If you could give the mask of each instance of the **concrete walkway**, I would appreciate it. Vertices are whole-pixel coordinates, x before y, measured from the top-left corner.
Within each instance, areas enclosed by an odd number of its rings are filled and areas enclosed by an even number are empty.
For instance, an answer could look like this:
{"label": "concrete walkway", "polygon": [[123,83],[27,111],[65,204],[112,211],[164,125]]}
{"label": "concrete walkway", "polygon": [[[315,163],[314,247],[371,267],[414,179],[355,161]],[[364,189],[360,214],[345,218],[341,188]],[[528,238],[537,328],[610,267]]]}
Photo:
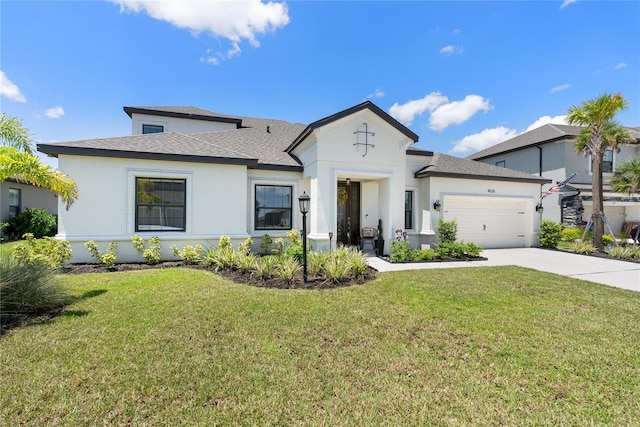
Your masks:
{"label": "concrete walkway", "polygon": [[426,263],[393,264],[372,256],[368,258],[369,265],[381,272],[415,269],[426,269],[515,265],[589,281],[629,290],[640,291],[640,263],[635,263],[581,255],[536,248],[517,248],[515,249],[488,249],[483,251],[481,255],[489,259],[485,261]]}

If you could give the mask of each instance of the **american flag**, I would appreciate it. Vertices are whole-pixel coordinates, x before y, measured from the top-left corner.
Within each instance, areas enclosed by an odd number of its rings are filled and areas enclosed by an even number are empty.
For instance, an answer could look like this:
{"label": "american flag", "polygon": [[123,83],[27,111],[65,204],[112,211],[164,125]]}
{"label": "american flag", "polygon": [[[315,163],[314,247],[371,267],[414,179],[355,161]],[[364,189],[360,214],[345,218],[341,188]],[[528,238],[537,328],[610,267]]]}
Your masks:
{"label": "american flag", "polygon": [[543,199],[550,194],[561,189],[562,188],[567,185],[567,183],[578,173],[573,173],[572,175],[563,181],[562,182],[558,182],[550,188],[547,191],[541,198],[542,199]]}

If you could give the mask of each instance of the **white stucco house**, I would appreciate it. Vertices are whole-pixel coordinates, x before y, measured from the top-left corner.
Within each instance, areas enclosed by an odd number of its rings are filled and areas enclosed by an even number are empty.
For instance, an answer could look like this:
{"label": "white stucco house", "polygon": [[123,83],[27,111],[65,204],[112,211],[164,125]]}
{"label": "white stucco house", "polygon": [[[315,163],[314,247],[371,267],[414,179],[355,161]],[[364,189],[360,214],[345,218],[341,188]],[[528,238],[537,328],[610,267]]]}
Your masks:
{"label": "white stucco house", "polygon": [[536,245],[539,220],[535,207],[543,184],[551,181],[525,173],[441,154],[414,147],[419,136],[368,101],[306,125],[277,120],[225,115],[193,107],[124,107],[132,122],[132,136],[41,144],[37,150],[58,158],[59,168],[75,180],[81,196],[69,210],[59,209],[59,236],[72,242],[74,262],[91,262],[83,243],[93,239],[103,248],[110,242],[119,242],[119,261],[142,260],[128,243],[134,234],[146,237],[159,236],[163,245],[163,258],[170,258],[169,245],[193,244],[213,245],[221,235],[229,235],[236,244],[251,236],[257,250],[263,235],[284,236],[288,230],[302,230],[302,216],[299,212],[297,198],[304,192],[312,198],[307,223],[308,238],[314,249],[328,249],[330,243],[358,244],[361,228],[376,228],[381,219],[386,253],[398,229],[404,231],[414,247],[435,242],[435,225],[438,219],[458,219],[459,239],[486,247],[522,247]]}
{"label": "white stucco house", "polygon": [[[468,156],[467,159],[517,170],[536,176],[549,178],[555,182],[562,181],[576,173],[570,183],[559,191],[545,197],[543,203],[543,218],[562,222],[568,226],[581,225],[588,221],[592,214],[592,186],[591,157],[576,153],[574,140],[582,129],[576,126],[548,124]],[[622,232],[624,224],[640,222],[640,196],[616,193],[612,191],[609,181],[617,165],[640,154],[640,128],[628,128],[636,143],[620,146],[618,150],[610,149],[603,155],[603,194],[604,212],[614,233]],[[543,195],[552,184],[542,187]]]}

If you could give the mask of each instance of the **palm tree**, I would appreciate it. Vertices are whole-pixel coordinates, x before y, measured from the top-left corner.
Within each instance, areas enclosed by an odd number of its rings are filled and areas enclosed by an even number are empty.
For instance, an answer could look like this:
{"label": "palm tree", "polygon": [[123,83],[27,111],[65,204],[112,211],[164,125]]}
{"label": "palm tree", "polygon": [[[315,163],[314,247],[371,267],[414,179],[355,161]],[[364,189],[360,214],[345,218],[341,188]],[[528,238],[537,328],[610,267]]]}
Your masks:
{"label": "palm tree", "polygon": [[68,209],[78,197],[78,189],[76,183],[65,174],[42,163],[38,157],[33,154],[30,134],[19,119],[3,114],[0,118],[0,183],[9,178],[36,186],[47,188],[58,194]]}
{"label": "palm tree", "polygon": [[593,211],[592,215],[593,225],[593,243],[597,250],[601,252],[605,249],[602,238],[604,230],[603,215],[603,194],[602,173],[603,155],[607,149],[616,148],[621,144],[630,142],[632,138],[628,131],[613,121],[617,113],[627,108],[627,100],[619,93],[612,95],[606,93],[596,98],[584,101],[581,106],[572,106],[568,111],[567,122],[571,125],[576,125],[584,127],[575,140],[576,152],[592,156],[592,189]]}
{"label": "palm tree", "polygon": [[615,170],[610,182],[613,190],[620,193],[625,193],[630,195],[633,193],[640,193],[640,156],[637,156],[626,161],[618,166]]}

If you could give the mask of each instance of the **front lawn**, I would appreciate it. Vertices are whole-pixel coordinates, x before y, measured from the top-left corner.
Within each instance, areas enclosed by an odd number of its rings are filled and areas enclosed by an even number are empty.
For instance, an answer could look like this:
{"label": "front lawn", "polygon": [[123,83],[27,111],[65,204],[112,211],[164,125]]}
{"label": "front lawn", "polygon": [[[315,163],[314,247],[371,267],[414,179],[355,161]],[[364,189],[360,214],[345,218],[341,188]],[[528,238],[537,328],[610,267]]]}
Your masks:
{"label": "front lawn", "polygon": [[516,267],[485,267],[412,271],[381,274],[377,280],[364,285],[328,290],[277,290],[235,284],[204,270],[174,269],[66,276],[61,279],[79,299],[49,323],[9,331],[0,341],[0,425],[478,425],[634,425],[640,415],[640,294]]}

